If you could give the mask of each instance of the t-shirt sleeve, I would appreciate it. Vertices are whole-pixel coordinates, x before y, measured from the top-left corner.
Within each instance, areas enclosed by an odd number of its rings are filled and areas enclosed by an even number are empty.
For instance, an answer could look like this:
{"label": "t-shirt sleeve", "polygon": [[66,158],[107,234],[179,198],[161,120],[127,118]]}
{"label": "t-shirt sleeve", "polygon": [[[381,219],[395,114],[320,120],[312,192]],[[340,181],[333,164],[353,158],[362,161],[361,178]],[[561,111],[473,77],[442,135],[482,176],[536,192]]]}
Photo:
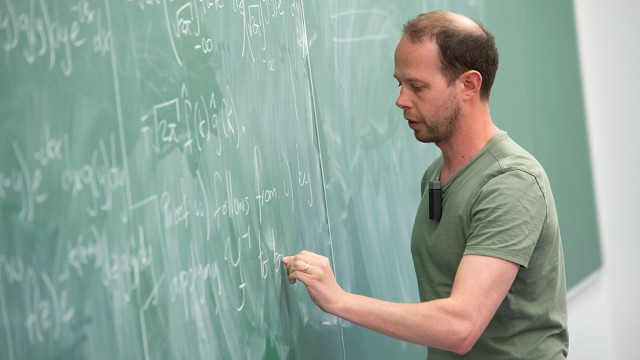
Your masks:
{"label": "t-shirt sleeve", "polygon": [[483,186],[473,204],[468,239],[464,255],[480,255],[496,257],[527,267],[532,254],[543,227],[547,214],[544,196],[535,177],[525,171],[513,170],[500,175],[492,179]]}

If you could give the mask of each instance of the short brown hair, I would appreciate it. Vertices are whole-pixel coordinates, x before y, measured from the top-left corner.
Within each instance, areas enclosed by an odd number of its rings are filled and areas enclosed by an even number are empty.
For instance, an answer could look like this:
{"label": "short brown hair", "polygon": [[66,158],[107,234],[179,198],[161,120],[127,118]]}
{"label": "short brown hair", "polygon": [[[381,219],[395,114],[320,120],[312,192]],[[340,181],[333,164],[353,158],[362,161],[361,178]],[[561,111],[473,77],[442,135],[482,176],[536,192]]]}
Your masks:
{"label": "short brown hair", "polygon": [[498,67],[498,51],[496,47],[494,36],[480,24],[475,22],[478,27],[478,31],[463,26],[454,18],[453,14],[443,11],[435,11],[421,14],[404,24],[403,33],[413,42],[418,43],[427,38],[435,41],[439,49],[441,64],[441,71],[451,85],[464,71],[475,70],[481,74],[482,78],[480,97],[484,100],[488,101],[490,93]]}

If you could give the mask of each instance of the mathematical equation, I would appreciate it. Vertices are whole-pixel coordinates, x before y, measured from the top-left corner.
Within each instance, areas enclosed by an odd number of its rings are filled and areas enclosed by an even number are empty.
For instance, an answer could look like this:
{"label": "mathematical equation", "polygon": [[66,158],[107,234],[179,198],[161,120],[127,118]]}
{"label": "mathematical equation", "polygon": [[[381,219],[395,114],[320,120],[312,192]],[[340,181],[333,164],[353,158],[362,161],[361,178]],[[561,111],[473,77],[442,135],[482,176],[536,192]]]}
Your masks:
{"label": "mathematical equation", "polygon": [[[112,18],[108,1],[104,3],[90,0],[55,1],[33,0],[18,2],[14,0],[5,0],[0,6],[0,44],[5,52],[19,52],[28,64],[45,61],[50,69],[58,68],[66,77],[74,73],[74,59],[80,56],[76,50],[86,49],[102,58],[111,52],[113,44],[112,26],[119,28],[130,25],[120,17]],[[184,65],[184,53],[190,48],[206,55],[213,53],[217,42],[227,39],[228,34],[221,33],[216,37],[206,30],[204,24],[212,21],[222,23],[224,18],[232,15],[241,26],[242,34],[240,57],[249,59],[253,63],[262,62],[269,71],[276,71],[275,55],[267,49],[270,45],[270,29],[275,19],[294,18],[295,24],[299,24],[303,8],[298,0],[183,0],[127,0],[133,7],[127,10],[131,13],[142,12],[141,21],[145,19],[144,12],[162,11],[166,35],[165,40],[171,47],[174,58],[178,65]],[[298,42],[302,50],[307,53],[306,35],[298,25]],[[151,23],[154,19],[147,17]]]}
{"label": "mathematical equation", "polygon": [[[38,226],[49,219],[50,202],[62,209],[73,209],[74,224],[59,225],[67,236],[49,239],[60,252],[55,266],[45,269],[33,258],[0,251],[0,312],[5,329],[5,343],[14,345],[16,336],[23,336],[33,345],[61,341],[77,322],[83,322],[77,298],[78,284],[97,283],[114,299],[137,306],[141,324],[149,320],[149,313],[161,305],[179,309],[185,322],[200,321],[197,314],[208,306],[218,318],[244,313],[249,305],[252,313],[265,311],[251,301],[255,294],[264,292],[265,286],[277,286],[282,266],[284,236],[279,217],[295,216],[311,208],[317,221],[323,222],[323,214],[317,203],[318,172],[313,145],[300,146],[297,142],[292,143],[289,151],[275,152],[256,143],[255,136],[235,114],[235,99],[228,93],[220,98],[214,92],[193,96],[183,83],[178,96],[164,103],[152,105],[138,123],[141,141],[127,152],[123,152],[122,138],[114,132],[103,134],[90,149],[80,149],[72,134],[43,120],[41,129],[30,134],[32,140],[26,145],[15,139],[11,144],[12,167],[0,168],[0,207],[19,203],[15,218],[26,226]],[[141,159],[157,168],[188,162],[192,154],[207,154],[209,159],[226,159],[190,172],[176,172],[170,181],[136,190],[129,201],[133,179],[146,179],[145,167],[132,159]],[[179,260],[167,258],[178,243],[185,253]],[[8,244],[26,241],[17,234],[1,240]],[[16,359],[16,350],[9,346],[5,355],[10,359]],[[185,157],[164,156],[168,152]],[[150,336],[143,327],[141,337]],[[230,165],[236,162],[246,164],[240,167]]]}
{"label": "mathematical equation", "polygon": [[[88,48],[92,53],[103,56],[111,51],[112,33],[107,27],[105,12],[103,8],[91,5],[88,0],[77,0],[69,6],[60,8],[58,2],[29,0],[25,1],[5,0],[0,8],[0,43],[5,52],[9,53],[19,51],[27,63],[31,64],[41,61],[48,61],[48,69],[58,68],[65,76],[70,76],[74,70],[74,49]],[[64,11],[66,19],[58,18],[59,11]]]}
{"label": "mathematical equation", "polygon": [[[21,257],[0,254],[0,309],[4,330],[4,342],[9,346],[3,354],[3,358],[16,359],[16,354],[13,349],[14,337],[25,335],[31,345],[44,344],[57,341],[73,332],[71,328],[81,314],[75,302],[78,291],[76,283],[81,282],[97,290],[91,283],[97,280],[113,297],[115,302],[123,301],[128,303],[142,291],[145,280],[152,285],[144,289],[147,299],[140,308],[141,321],[144,321],[144,312],[153,306],[163,303],[182,310],[184,322],[196,321],[197,307],[212,307],[216,317],[234,317],[233,313],[241,313],[256,291],[261,292],[265,290],[252,288],[267,285],[255,283],[255,276],[248,282],[245,274],[252,269],[259,268],[259,278],[262,282],[284,270],[281,263],[283,255],[275,250],[277,246],[277,237],[273,229],[265,234],[256,234],[249,228],[235,239],[228,238],[225,243],[222,259],[206,260],[192,242],[189,248],[189,258],[171,272],[166,264],[162,273],[162,258],[156,244],[148,243],[143,226],[125,242],[129,245],[122,251],[113,249],[120,241],[110,238],[92,224],[88,230],[66,241],[66,250],[60,271],[54,274],[41,270]],[[14,295],[18,291],[21,295],[21,302],[16,304]],[[20,318],[20,325],[9,322]],[[157,294],[168,294],[161,297]]]}
{"label": "mathematical equation", "polygon": [[[301,0],[27,0],[0,0],[0,44],[12,86],[1,84],[3,112],[10,115],[0,126],[10,131],[0,161],[0,298],[0,358],[18,360],[29,346],[29,354],[75,345],[96,334],[96,320],[95,309],[86,303],[101,297],[109,307],[120,309],[101,316],[134,318],[139,343],[145,358],[153,358],[153,349],[171,329],[157,328],[156,320],[169,316],[202,339],[211,339],[230,323],[266,323],[265,301],[277,301],[286,279],[281,261],[285,252],[299,251],[300,242],[323,238],[321,246],[329,247],[318,145],[314,137],[312,97],[308,69],[308,43]],[[31,103],[23,95],[37,91],[37,100]],[[286,345],[290,338],[275,339]]]}
{"label": "mathematical equation", "polygon": [[[14,313],[9,324],[9,316],[1,315],[5,328],[5,343],[12,344],[15,337],[23,333],[31,344],[44,344],[61,339],[78,320],[80,311],[75,302],[78,283],[97,282],[117,301],[129,303],[142,294],[146,298],[139,310],[142,323],[150,310],[163,303],[181,310],[185,322],[195,321],[201,307],[212,307],[216,316],[230,316],[228,309],[241,314],[256,291],[262,292],[255,279],[274,281],[282,269],[282,232],[274,227],[272,213],[296,214],[300,205],[310,208],[316,207],[314,173],[311,168],[306,168],[297,144],[293,154],[268,155],[270,165],[285,170],[276,177],[264,174],[266,156],[258,145],[252,147],[250,166],[241,172],[237,168],[198,170],[193,177],[184,174],[175,176],[178,186],[156,191],[127,208],[121,208],[125,195],[131,176],[139,176],[138,172],[129,173],[123,166],[117,136],[110,134],[99,140],[86,163],[72,166],[68,154],[72,152],[70,134],[53,131],[46,126],[40,135],[40,144],[31,154],[15,141],[12,145],[17,167],[0,171],[0,205],[17,202],[21,204],[17,217],[25,224],[38,223],[48,215],[44,209],[54,193],[66,194],[69,204],[58,204],[65,208],[77,208],[83,212],[74,214],[80,225],[77,234],[51,240],[64,253],[55,266],[46,270],[29,258],[0,252],[0,314]],[[113,216],[115,223],[127,229],[122,235],[97,224],[99,219]],[[166,256],[177,243],[188,250],[182,258],[169,260]],[[158,214],[156,221],[139,224],[136,217]],[[18,243],[24,240],[19,237],[2,239],[6,243]],[[247,176],[253,176],[248,186],[239,186]],[[8,359],[15,359],[15,352],[8,352]],[[12,294],[21,294],[19,304]],[[14,323],[16,316],[23,316],[18,324]],[[142,146],[135,151],[147,152]]]}

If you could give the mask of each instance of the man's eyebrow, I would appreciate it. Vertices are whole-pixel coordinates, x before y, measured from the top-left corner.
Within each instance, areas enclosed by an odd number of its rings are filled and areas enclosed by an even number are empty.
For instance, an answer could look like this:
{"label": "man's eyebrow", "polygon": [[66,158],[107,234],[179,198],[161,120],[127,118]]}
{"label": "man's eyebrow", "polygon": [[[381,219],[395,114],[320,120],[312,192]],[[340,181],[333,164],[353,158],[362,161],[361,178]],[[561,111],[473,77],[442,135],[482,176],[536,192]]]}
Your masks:
{"label": "man's eyebrow", "polygon": [[[402,80],[408,83],[412,82],[424,84],[426,84],[429,82],[422,79],[411,77],[407,78]],[[399,81],[401,80],[394,74],[394,78]]]}

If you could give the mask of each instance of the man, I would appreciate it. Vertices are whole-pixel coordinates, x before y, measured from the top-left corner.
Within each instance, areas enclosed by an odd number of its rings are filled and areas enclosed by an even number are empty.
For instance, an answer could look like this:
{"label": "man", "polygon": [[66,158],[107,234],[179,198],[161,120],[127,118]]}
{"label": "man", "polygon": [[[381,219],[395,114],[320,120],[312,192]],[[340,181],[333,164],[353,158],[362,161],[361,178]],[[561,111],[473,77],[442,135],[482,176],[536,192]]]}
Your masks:
{"label": "man", "polygon": [[[313,301],[323,310],[362,326],[399,339],[428,346],[429,359],[510,359],[552,360],[566,358],[568,345],[564,264],[556,209],[547,177],[539,163],[492,123],[488,101],[498,64],[498,55],[493,36],[480,25],[461,15],[438,11],[420,15],[407,23],[395,52],[395,75],[401,91],[396,103],[419,141],[436,143],[443,154],[427,169],[422,182],[423,197],[415,219],[411,248],[422,302],[415,304],[392,303],[345,292],[337,283],[327,258],[307,251],[283,259],[292,282],[299,280],[305,284]],[[428,185],[431,181],[442,186],[442,203],[436,202],[430,212]],[[434,213],[437,207],[441,208],[441,217]]]}

